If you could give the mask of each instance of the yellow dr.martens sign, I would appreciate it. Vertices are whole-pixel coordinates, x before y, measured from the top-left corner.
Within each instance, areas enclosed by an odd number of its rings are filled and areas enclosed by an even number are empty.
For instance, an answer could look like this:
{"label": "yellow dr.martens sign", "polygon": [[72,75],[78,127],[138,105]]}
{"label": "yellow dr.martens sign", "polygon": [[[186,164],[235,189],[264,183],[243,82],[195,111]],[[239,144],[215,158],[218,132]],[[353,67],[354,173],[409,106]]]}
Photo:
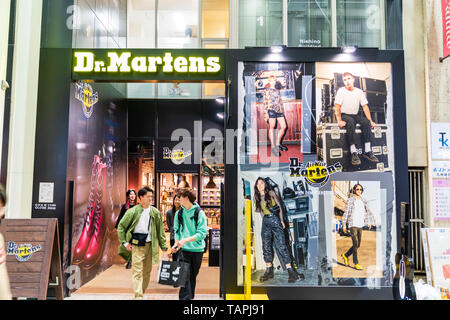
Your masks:
{"label": "yellow dr.martens sign", "polygon": [[125,81],[140,80],[220,80],[222,73],[223,54],[221,52],[205,50],[178,50],[174,51],[162,50],[119,50],[111,51],[102,49],[88,51],[84,50],[73,50],[73,80],[81,80],[85,79],[100,80],[116,79]]}

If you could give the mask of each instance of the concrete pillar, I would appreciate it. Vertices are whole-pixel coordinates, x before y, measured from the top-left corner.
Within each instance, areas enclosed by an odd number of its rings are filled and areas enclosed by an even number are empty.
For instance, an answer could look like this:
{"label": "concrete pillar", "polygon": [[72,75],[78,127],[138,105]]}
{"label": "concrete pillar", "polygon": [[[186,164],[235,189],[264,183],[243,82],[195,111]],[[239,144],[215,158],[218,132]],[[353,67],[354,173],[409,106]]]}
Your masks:
{"label": "concrete pillar", "polygon": [[38,82],[39,70],[40,42],[41,38],[42,0],[35,0],[31,1],[17,1],[15,33],[15,44],[13,66],[13,74],[11,88],[11,105],[10,138],[8,156],[7,186],[8,206],[7,218],[31,218],[35,140]]}
{"label": "concrete pillar", "polygon": [[[9,29],[10,7],[10,0],[2,0],[0,3],[0,86],[2,81],[2,80],[6,80],[7,66],[8,44]],[[0,133],[2,133],[3,129],[4,115],[5,93],[7,89],[4,90],[0,88]],[[2,144],[2,140],[3,136],[0,134],[0,147]],[[1,160],[1,154],[2,150],[0,148],[0,162]]]}

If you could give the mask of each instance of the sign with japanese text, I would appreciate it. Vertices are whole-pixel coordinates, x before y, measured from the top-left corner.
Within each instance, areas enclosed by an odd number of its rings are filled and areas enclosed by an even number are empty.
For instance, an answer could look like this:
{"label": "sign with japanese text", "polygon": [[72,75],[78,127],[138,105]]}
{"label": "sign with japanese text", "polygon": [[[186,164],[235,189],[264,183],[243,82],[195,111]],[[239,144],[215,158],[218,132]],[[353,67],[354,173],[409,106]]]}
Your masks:
{"label": "sign with japanese text", "polygon": [[434,220],[450,220],[450,180],[441,180],[433,179],[433,204],[435,213]]}
{"label": "sign with japanese text", "polygon": [[450,161],[433,161],[432,164],[432,178],[435,179],[449,178],[450,180]]}

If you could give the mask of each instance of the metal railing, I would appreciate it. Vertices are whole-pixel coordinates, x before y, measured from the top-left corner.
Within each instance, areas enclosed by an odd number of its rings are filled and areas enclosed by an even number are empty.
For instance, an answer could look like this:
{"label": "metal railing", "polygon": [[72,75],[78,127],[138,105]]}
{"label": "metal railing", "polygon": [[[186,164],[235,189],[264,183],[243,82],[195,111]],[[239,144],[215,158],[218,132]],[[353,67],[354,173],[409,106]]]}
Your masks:
{"label": "metal railing", "polygon": [[425,192],[424,188],[425,176],[425,169],[413,169],[409,168],[409,187],[410,209],[410,239],[412,254],[412,258],[414,262],[416,273],[425,273],[425,264],[423,247],[421,237],[420,229],[424,227]]}

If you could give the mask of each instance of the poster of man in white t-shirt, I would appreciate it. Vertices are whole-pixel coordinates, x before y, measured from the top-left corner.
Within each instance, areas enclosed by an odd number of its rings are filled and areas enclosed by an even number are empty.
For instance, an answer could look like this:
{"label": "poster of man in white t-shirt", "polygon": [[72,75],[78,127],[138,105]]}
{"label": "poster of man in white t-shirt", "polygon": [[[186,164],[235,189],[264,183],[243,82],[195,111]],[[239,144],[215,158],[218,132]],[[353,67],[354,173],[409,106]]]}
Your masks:
{"label": "poster of man in white t-shirt", "polygon": [[[337,92],[335,100],[335,107],[338,126],[346,129],[351,153],[351,163],[356,166],[361,164],[356,147],[357,136],[355,132],[356,125],[360,124],[362,135],[361,143],[362,141],[364,151],[362,155],[363,157],[372,162],[379,162],[378,158],[373,153],[371,148],[372,138],[372,134],[371,129],[375,128],[375,122],[372,120],[367,99],[364,92],[361,89],[354,87],[354,75],[346,71],[343,75],[343,80],[345,87],[340,88]],[[361,105],[365,116],[366,117],[359,115],[359,109]]]}

